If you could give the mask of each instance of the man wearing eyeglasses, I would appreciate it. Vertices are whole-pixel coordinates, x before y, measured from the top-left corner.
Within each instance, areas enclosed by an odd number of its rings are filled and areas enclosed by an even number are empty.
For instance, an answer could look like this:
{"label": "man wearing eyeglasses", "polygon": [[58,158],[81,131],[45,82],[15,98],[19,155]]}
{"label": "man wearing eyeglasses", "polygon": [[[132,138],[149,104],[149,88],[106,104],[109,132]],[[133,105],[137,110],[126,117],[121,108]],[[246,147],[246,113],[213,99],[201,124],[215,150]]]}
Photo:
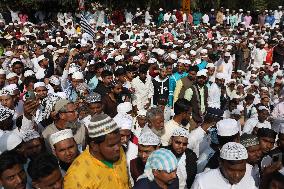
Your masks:
{"label": "man wearing eyeglasses", "polygon": [[79,150],[83,150],[85,147],[86,135],[86,131],[85,126],[78,121],[78,114],[76,105],[72,102],[69,101],[65,99],[62,99],[55,103],[54,110],[52,113],[52,115],[54,122],[45,128],[42,134],[45,140],[46,145],[48,150],[51,151],[51,147],[49,137],[50,139],[50,135],[64,129],[71,129],[74,136],[74,138],[77,144],[78,144]]}

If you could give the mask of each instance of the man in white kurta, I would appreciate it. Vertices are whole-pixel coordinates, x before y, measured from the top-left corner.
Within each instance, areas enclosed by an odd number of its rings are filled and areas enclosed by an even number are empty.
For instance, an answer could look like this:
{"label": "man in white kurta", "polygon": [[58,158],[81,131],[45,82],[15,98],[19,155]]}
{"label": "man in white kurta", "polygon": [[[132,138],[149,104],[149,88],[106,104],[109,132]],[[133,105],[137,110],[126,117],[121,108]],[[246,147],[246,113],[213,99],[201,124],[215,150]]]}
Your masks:
{"label": "man in white kurta", "polygon": [[253,58],[254,60],[253,67],[259,67],[263,65],[263,64],[266,60],[267,52],[264,48],[265,42],[263,41],[261,41],[261,45],[260,48],[256,48],[255,51],[254,58]]}
{"label": "man in white kurta", "polygon": [[[246,149],[243,145],[234,142],[230,142],[225,144],[222,148],[220,152],[221,163],[219,168],[210,170],[206,172],[201,173],[197,175],[191,189],[246,189],[256,189],[255,182],[251,174],[251,171],[249,171],[248,166],[244,161],[248,158],[248,154]],[[239,181],[236,181],[235,177],[234,180],[229,178],[225,178],[224,173],[229,168],[230,161],[234,161],[239,163],[241,167],[245,168],[245,174],[241,177]]]}
{"label": "man in white kurta", "polygon": [[221,73],[217,73],[215,78],[216,82],[212,83],[210,87],[208,89],[208,107],[215,108],[221,109],[221,94],[222,96],[221,89],[221,83],[224,83],[224,75]]}

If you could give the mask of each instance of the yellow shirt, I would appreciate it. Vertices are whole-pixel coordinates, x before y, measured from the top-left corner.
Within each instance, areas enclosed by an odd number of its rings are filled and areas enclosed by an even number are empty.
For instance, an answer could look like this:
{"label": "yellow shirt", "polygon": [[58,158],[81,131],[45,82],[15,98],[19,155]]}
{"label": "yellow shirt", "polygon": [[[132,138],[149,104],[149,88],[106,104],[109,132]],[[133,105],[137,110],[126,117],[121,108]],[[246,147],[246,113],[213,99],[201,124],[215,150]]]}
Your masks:
{"label": "yellow shirt", "polygon": [[64,189],[129,189],[129,182],[127,169],[126,158],[122,148],[121,147],[120,154],[120,160],[113,164],[113,168],[111,168],[106,165],[92,156],[89,151],[88,147],[72,164],[69,168],[64,178]]}

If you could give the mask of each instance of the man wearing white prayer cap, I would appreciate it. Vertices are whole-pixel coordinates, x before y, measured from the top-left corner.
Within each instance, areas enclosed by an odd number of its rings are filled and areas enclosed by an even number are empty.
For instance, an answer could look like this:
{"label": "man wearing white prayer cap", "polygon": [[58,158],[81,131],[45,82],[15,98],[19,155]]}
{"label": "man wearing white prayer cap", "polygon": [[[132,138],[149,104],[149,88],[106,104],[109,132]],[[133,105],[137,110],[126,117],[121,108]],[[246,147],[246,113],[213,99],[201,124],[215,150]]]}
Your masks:
{"label": "man wearing white prayer cap", "polygon": [[224,75],[225,80],[226,80],[230,79],[233,71],[233,67],[231,55],[229,52],[225,52],[224,57],[223,59],[218,62],[217,67],[217,73],[223,73]]}
{"label": "man wearing white prayer cap", "polygon": [[220,167],[200,174],[196,178],[191,189],[213,189],[217,188],[228,189],[233,189],[231,188],[238,189],[249,188],[256,189],[255,182],[247,165],[246,162],[248,155],[246,148],[242,145],[238,143],[234,142],[228,142],[221,148],[220,153]]}
{"label": "man wearing white prayer cap", "polygon": [[208,89],[208,100],[207,98],[208,103],[208,107],[215,108],[221,109],[221,101],[223,98],[221,97],[224,97],[224,82],[225,84],[224,74],[222,73],[217,73],[215,77],[215,83],[214,81]]}
{"label": "man wearing white prayer cap", "polygon": [[42,141],[40,137],[40,134],[36,131],[31,128],[31,129],[21,131],[20,133],[24,143],[25,153],[25,154],[29,159],[33,159],[39,155],[39,154],[43,152],[44,148]]}
{"label": "man wearing white prayer cap", "polygon": [[71,80],[71,85],[66,91],[68,99],[74,102],[77,100],[78,96],[77,91],[76,93],[76,88],[79,84],[84,82],[84,77],[83,73],[79,71],[74,71],[76,72],[72,73]]}
{"label": "man wearing white prayer cap", "polygon": [[1,136],[0,139],[0,154],[6,151],[17,150],[21,150],[23,147],[23,141],[20,135],[13,131],[4,131]]}
{"label": "man wearing white prayer cap", "polygon": [[35,92],[37,97],[41,100],[42,100],[47,97],[47,91],[48,93],[47,88],[44,82],[38,82],[34,84],[34,92]]}
{"label": "man wearing white prayer cap", "polygon": [[16,73],[12,72],[11,72],[6,75],[6,79],[9,85],[10,84],[17,84],[18,86],[19,79]]}
{"label": "man wearing white prayer cap", "polygon": [[158,149],[161,143],[160,138],[152,132],[142,132],[138,140],[138,156],[134,159],[130,161],[130,165],[129,169],[132,183],[136,183],[138,177],[143,174],[145,166],[146,163],[149,156],[154,150]]}
{"label": "man wearing white prayer cap", "polygon": [[65,174],[67,170],[72,163],[75,159],[80,153],[79,151],[75,140],[71,129],[64,129],[50,135],[50,136],[49,140],[53,150],[54,155],[58,158],[60,167],[61,168],[61,172]]}

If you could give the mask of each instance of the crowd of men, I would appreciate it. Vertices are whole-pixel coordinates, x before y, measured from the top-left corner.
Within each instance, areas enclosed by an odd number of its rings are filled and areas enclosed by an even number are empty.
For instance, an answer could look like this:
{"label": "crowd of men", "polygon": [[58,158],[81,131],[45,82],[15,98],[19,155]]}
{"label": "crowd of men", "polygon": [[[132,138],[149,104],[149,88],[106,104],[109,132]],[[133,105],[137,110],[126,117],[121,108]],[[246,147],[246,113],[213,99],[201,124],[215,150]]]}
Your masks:
{"label": "crowd of men", "polygon": [[[221,8],[217,11],[213,9],[208,13],[202,13],[198,10],[191,13],[174,10],[164,11],[161,7],[157,15],[152,15],[150,8],[133,13],[129,11],[113,11],[96,5],[90,10],[84,10],[80,13],[58,13],[55,18],[47,19],[41,15],[36,23],[30,22],[27,15],[10,9],[10,19],[5,18],[0,20],[0,104],[0,186],[4,189],[115,189],[221,189],[284,189],[284,88],[283,68],[284,58],[284,40],[283,36],[284,16],[281,6],[276,10],[253,11],[252,17],[249,11],[237,11]],[[81,13],[86,20],[88,29],[81,27],[80,21]]]}

